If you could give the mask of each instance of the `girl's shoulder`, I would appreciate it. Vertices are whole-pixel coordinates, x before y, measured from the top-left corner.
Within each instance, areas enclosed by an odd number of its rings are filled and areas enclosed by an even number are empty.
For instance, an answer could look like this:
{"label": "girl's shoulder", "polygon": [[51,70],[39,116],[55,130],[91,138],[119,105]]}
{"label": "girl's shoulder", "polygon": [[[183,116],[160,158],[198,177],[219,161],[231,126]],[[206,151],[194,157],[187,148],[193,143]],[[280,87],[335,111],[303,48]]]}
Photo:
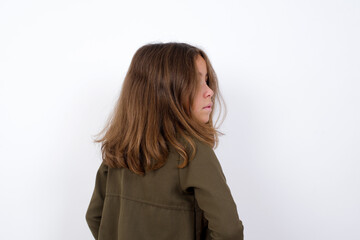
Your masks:
{"label": "girl's shoulder", "polygon": [[216,155],[212,146],[209,144],[198,139],[194,137],[192,138],[195,144],[196,150],[195,156],[200,157],[205,156],[209,157],[216,158]]}
{"label": "girl's shoulder", "polygon": [[[191,137],[194,143],[194,145],[195,149],[194,149],[188,144],[187,145],[187,149],[189,152],[189,156],[193,155],[192,159],[191,157],[189,162],[188,167],[193,168],[205,168],[209,167],[216,168],[221,168],[220,163],[214,150],[212,146],[211,146],[207,143],[200,140],[194,137]],[[195,150],[195,153],[196,154],[192,155],[194,150]]]}
{"label": "girl's shoulder", "polygon": [[[196,152],[198,150],[208,152],[212,152],[214,153],[213,147],[209,144],[205,142],[200,140],[197,138],[193,136],[190,136],[190,138],[193,142],[195,147]],[[185,140],[185,138],[184,137],[180,137],[178,140],[188,149],[186,150],[192,150],[192,148],[189,142]]]}

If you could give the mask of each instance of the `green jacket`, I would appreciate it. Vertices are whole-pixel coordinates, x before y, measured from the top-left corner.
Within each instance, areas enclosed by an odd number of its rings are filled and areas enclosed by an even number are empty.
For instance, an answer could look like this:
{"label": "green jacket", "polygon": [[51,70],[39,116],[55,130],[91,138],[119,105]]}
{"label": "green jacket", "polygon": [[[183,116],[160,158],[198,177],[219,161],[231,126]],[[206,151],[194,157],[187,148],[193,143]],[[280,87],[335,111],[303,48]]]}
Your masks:
{"label": "green jacket", "polygon": [[137,175],[125,168],[110,168],[102,163],[96,175],[95,187],[86,215],[86,220],[93,235],[97,240],[193,240],[211,239],[243,240],[243,225],[238,216],[237,209],[219,162],[212,148],[205,143],[195,140],[197,148],[195,158],[183,169],[176,168],[180,161],[180,156],[172,146],[166,164],[160,169],[148,172],[143,176]]}

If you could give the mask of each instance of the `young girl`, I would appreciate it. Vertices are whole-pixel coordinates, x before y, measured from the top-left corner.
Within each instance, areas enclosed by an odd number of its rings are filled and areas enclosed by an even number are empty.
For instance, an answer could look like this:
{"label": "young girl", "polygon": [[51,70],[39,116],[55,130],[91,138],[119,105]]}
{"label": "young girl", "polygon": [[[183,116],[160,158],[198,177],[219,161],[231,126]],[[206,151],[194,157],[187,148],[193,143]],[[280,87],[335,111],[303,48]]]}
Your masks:
{"label": "young girl", "polygon": [[237,209],[219,162],[213,150],[217,145],[219,132],[213,126],[213,109],[221,98],[216,75],[206,54],[200,49],[185,43],[158,43],[146,45],[137,50],[133,58],[123,84],[120,96],[113,114],[106,127],[102,132],[106,131],[103,137],[95,142],[102,142],[102,161],[96,176],[95,188],[86,215],[87,224],[96,240],[156,240],[229,239],[243,240],[243,225],[238,216]]}

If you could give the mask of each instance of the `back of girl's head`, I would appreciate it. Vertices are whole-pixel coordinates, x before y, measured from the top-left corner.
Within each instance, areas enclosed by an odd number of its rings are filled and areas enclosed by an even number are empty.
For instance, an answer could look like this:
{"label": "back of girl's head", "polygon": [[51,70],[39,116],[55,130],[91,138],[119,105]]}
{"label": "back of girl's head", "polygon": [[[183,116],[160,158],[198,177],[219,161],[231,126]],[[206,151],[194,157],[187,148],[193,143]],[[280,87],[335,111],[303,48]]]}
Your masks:
{"label": "back of girl's head", "polygon": [[[196,91],[199,87],[198,74],[194,60],[200,55],[205,61],[209,80],[208,86],[213,90],[213,110],[222,99],[220,94],[216,75],[208,58],[203,50],[185,43],[156,43],[145,45],[139,48],[134,55],[124,81],[120,95],[111,117],[103,131],[105,135],[95,142],[102,142],[102,154],[103,160],[109,167],[125,167],[138,174],[143,174],[148,170],[153,170],[164,166],[171,144],[181,156],[184,162],[178,167],[185,167],[190,159],[194,156],[196,149],[192,137],[202,141],[213,147],[217,145],[219,132],[213,126],[212,111],[207,123],[199,122],[192,114],[191,109]],[[190,146],[191,150],[186,146]]]}

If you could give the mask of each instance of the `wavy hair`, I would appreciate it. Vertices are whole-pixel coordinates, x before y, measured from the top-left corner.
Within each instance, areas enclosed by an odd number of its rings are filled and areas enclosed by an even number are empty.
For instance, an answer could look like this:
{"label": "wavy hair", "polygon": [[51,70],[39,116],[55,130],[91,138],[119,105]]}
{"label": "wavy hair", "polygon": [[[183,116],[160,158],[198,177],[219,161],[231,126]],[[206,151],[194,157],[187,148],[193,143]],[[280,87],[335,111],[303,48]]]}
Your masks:
{"label": "wavy hair", "polygon": [[192,117],[191,108],[198,85],[198,75],[195,63],[196,56],[202,56],[207,66],[209,86],[214,92],[212,98],[214,111],[218,106],[220,110],[216,122],[219,120],[223,99],[219,91],[217,76],[205,52],[197,47],[184,43],[169,42],[171,43],[153,43],[142,46],[136,52],[133,57],[123,83],[119,98],[112,113],[109,117],[106,126],[98,135],[105,133],[100,139],[96,139],[95,142],[101,142],[102,159],[106,165],[115,168],[127,168],[137,174],[144,175],[146,171],[158,169],[165,164],[170,150],[170,143],[181,156],[182,162],[178,167],[183,169],[195,155],[196,149],[194,138],[206,143],[215,149],[218,144],[218,135],[224,135],[213,126],[213,111],[210,114],[209,121],[205,124]]}

